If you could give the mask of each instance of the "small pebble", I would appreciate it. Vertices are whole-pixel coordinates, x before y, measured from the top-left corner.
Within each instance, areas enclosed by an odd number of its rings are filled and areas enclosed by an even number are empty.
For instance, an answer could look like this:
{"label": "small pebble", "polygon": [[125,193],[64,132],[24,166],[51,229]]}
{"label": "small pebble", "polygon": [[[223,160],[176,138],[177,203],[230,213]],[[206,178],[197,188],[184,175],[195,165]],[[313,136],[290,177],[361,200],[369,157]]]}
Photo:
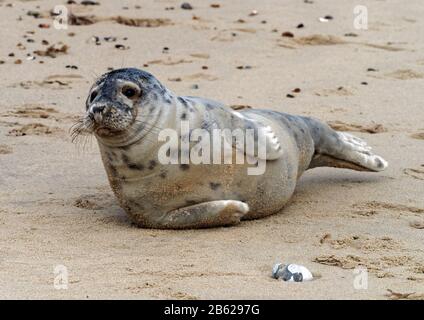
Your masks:
{"label": "small pebble", "polygon": [[193,8],[191,4],[187,2],[186,2],[182,4],[181,5],[181,9],[188,10],[192,10]]}
{"label": "small pebble", "polygon": [[253,68],[249,65],[245,65],[247,66],[237,66],[236,68],[240,70],[245,69],[249,69]]}
{"label": "small pebble", "polygon": [[299,29],[301,28],[304,28],[304,24],[302,23],[299,24],[295,27]]}
{"label": "small pebble", "polygon": [[289,98],[295,98],[295,96],[291,94],[287,94],[286,97]]}
{"label": "small pebble", "polygon": [[115,37],[107,36],[109,37],[104,37],[103,39],[107,42],[114,42],[118,39]]}
{"label": "small pebble", "polygon": [[35,18],[39,18],[40,16],[40,12],[35,11],[31,11],[31,10],[26,13],[28,14],[26,15],[31,16]]}
{"label": "small pebble", "polygon": [[99,5],[101,4],[95,1],[87,0],[83,0],[82,2],[81,0],[81,5],[89,6],[90,5]]}
{"label": "small pebble", "polygon": [[320,17],[319,20],[321,22],[330,22],[328,21],[333,20],[333,17],[331,15],[327,15],[323,17]]}
{"label": "small pebble", "polygon": [[366,82],[361,82],[361,85],[368,85],[368,83]]}
{"label": "small pebble", "polygon": [[283,37],[287,37],[292,38],[294,37],[294,34],[292,32],[286,31],[287,32],[283,32],[282,35]]}
{"label": "small pebble", "polygon": [[367,71],[370,72],[377,72],[377,69],[372,68],[368,68]]}
{"label": "small pebble", "polygon": [[66,68],[73,69],[78,69],[78,67],[74,65],[66,65]]}
{"label": "small pebble", "polygon": [[210,7],[215,8],[220,8],[220,4],[211,4]]}
{"label": "small pebble", "polygon": [[296,88],[291,91],[294,93],[300,93],[301,91],[301,89],[300,88]]}
{"label": "small pebble", "polygon": [[121,44],[117,44],[116,43],[115,48],[121,50],[125,50],[129,48],[130,47],[127,47]]}
{"label": "small pebble", "polygon": [[207,70],[208,68],[208,66],[202,66],[203,71],[204,70]]}
{"label": "small pebble", "polygon": [[258,11],[256,10],[252,10],[249,14],[249,16],[254,16],[258,15]]}
{"label": "small pebble", "polygon": [[10,57],[14,57],[16,55],[13,53],[9,53],[8,56]]}
{"label": "small pebble", "polygon": [[22,62],[22,60],[20,59],[18,59],[14,61],[14,64],[21,64]]}
{"label": "small pebble", "polygon": [[43,24],[39,24],[38,27],[41,28],[45,29],[50,28],[50,25],[45,23],[41,23]]}
{"label": "small pebble", "polygon": [[344,35],[344,36],[349,37],[357,37],[358,35],[354,33],[347,33],[345,34]]}
{"label": "small pebble", "polygon": [[195,84],[191,86],[191,89],[199,89],[199,85]]}

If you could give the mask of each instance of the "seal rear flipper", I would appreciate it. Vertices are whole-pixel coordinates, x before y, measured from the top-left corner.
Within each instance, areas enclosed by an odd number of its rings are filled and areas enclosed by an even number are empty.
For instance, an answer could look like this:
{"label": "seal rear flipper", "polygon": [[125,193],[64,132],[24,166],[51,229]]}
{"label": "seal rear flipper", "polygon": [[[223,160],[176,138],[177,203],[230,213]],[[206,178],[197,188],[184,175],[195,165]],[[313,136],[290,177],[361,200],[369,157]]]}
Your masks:
{"label": "seal rear flipper", "polygon": [[324,166],[350,169],[360,171],[371,171],[376,172],[385,170],[389,164],[381,157],[372,153],[371,148],[365,141],[348,133],[335,131],[325,124],[315,119],[303,117],[304,121],[308,124],[309,129],[315,145],[315,154],[311,161],[309,168],[320,167]]}

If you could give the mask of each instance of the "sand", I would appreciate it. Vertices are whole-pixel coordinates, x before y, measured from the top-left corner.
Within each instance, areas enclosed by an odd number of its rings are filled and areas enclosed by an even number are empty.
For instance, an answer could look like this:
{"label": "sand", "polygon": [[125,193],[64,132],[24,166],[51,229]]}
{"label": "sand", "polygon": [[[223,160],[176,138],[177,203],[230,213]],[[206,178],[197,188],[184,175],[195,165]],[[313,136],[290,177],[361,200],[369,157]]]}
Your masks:
{"label": "sand", "polygon": [[[66,30],[56,30],[48,13],[58,1],[0,1],[0,150],[0,298],[43,298],[205,299],[216,298],[233,299],[418,299],[424,297],[424,126],[423,122],[424,54],[422,0],[362,1],[369,13],[369,30],[356,30],[353,26],[353,3],[348,0],[281,1],[277,0],[190,1],[194,10],[181,10],[179,0],[103,1],[96,6],[68,5],[74,15],[72,22],[84,25],[72,25]],[[87,92],[94,79],[111,68],[141,67],[157,76],[170,89],[182,95],[197,95],[221,100],[230,105],[245,105],[316,117],[367,140],[391,164],[386,172],[374,174],[327,168],[314,169],[304,174],[289,205],[280,213],[265,219],[240,223],[237,227],[204,230],[166,231],[139,229],[131,223],[112,195],[94,138],[83,147],[71,143],[69,128],[83,112]],[[306,266],[318,277],[306,283],[288,283],[271,279],[270,274],[275,262],[291,262]],[[67,291],[54,288],[54,267],[64,265],[68,271],[69,281]],[[368,267],[368,289],[355,289],[355,267]],[[334,18],[326,23],[318,20],[329,14]],[[40,12],[39,18],[27,15],[28,10]],[[282,32],[292,32],[294,37],[282,37]],[[36,58],[27,61],[27,54]],[[258,15],[248,15],[255,9]]]}

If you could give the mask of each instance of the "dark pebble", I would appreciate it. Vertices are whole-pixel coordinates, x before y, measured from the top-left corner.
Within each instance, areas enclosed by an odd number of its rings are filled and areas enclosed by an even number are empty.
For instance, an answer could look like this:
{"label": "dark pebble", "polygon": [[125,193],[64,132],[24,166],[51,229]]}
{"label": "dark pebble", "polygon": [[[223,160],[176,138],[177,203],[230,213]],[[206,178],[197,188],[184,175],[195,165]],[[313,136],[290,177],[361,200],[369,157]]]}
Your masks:
{"label": "dark pebble", "polygon": [[83,0],[82,2],[81,0],[81,5],[89,6],[90,5],[100,5],[100,3],[95,1],[87,0]]}
{"label": "dark pebble", "polygon": [[283,32],[282,35],[283,37],[287,37],[292,38],[294,37],[294,34],[292,32],[286,31],[287,32]]}
{"label": "dark pebble", "polygon": [[187,2],[186,2],[182,4],[181,5],[181,9],[188,10],[192,10],[193,8],[191,4]]}

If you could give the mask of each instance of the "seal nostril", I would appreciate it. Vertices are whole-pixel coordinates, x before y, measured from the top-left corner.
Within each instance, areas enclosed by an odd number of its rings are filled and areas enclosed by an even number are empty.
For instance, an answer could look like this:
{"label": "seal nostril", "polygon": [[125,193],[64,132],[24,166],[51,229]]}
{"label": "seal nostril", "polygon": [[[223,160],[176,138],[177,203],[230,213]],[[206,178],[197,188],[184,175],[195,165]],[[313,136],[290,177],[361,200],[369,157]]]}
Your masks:
{"label": "seal nostril", "polygon": [[101,113],[105,108],[105,106],[95,106],[91,108],[91,113]]}

